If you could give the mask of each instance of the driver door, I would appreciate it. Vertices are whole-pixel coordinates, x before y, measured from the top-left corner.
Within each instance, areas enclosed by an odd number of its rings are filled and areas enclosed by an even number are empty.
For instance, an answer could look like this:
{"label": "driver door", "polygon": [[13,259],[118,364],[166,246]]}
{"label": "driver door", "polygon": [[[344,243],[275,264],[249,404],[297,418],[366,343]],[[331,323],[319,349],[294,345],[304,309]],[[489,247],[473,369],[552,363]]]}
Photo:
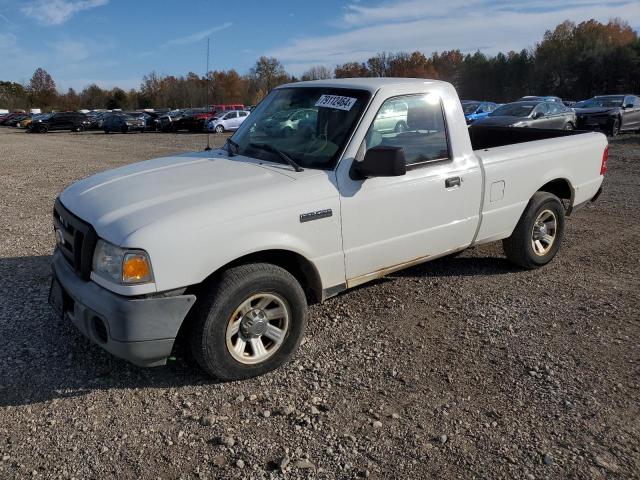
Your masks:
{"label": "driver door", "polygon": [[441,103],[427,103],[425,94],[401,96],[407,107],[407,130],[400,132],[388,131],[388,126],[379,117],[386,119],[389,103],[397,100],[390,99],[383,103],[371,125],[357,157],[363,157],[367,149],[377,146],[402,147],[407,163],[407,172],[404,176],[370,178],[363,180],[353,179],[349,172],[351,162],[342,162],[338,174],[338,184],[341,200],[343,246],[345,258],[347,285],[351,287],[385,274],[450,250],[468,246],[472,241],[478,222],[482,180],[478,163],[467,156],[452,156]]}

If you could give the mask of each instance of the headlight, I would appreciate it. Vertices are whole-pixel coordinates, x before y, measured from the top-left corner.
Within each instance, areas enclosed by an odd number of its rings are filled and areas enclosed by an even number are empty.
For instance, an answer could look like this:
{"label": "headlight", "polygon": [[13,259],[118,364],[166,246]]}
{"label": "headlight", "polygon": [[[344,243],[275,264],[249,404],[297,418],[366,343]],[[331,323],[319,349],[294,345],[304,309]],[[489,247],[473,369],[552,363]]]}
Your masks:
{"label": "headlight", "polygon": [[119,284],[135,284],[148,283],[154,280],[150,261],[147,253],[141,250],[123,249],[103,240],[98,240],[93,259],[93,271],[98,275],[106,279]]}

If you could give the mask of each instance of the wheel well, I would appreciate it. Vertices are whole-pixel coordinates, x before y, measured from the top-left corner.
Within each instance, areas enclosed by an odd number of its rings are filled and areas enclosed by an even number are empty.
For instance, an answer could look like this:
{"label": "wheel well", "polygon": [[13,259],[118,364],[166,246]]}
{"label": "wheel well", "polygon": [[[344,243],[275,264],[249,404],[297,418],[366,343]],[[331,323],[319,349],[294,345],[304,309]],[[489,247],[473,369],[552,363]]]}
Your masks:
{"label": "wheel well", "polygon": [[568,216],[571,212],[573,200],[573,190],[568,180],[564,179],[557,179],[547,183],[538,189],[538,191],[548,192],[556,196],[562,200],[568,200],[570,205],[566,206]]}
{"label": "wheel well", "polygon": [[322,297],[322,283],[318,272],[313,264],[303,256],[297,253],[286,250],[267,250],[246,255],[235,260],[223,266],[213,273],[209,278],[213,277],[217,273],[237,265],[253,263],[269,263],[280,267],[286,270],[296,278],[304,290],[310,303],[316,303],[321,301]]}

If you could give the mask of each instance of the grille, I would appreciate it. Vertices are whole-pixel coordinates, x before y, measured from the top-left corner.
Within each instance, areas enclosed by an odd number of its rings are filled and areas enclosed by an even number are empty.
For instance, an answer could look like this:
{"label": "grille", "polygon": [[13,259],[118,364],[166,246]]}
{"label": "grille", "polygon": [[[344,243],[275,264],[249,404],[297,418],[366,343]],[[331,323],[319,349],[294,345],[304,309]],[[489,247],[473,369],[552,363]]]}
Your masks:
{"label": "grille", "polygon": [[53,221],[56,231],[57,245],[64,257],[78,275],[85,280],[89,280],[92,267],[92,262],[93,254],[97,240],[97,236],[94,230],[91,226],[74,215],[63,206],[59,199],[56,199],[53,214]]}

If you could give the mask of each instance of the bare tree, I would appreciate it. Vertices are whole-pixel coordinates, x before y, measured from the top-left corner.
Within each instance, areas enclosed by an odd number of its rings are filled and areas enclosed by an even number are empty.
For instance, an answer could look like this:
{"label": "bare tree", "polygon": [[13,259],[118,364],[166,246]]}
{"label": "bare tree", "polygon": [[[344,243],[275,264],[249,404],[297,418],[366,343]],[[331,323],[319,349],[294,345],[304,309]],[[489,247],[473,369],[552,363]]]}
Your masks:
{"label": "bare tree", "polygon": [[302,75],[301,80],[305,81],[312,80],[318,80],[329,79],[333,77],[331,70],[322,65],[318,66],[314,66],[309,69]]}
{"label": "bare tree", "polygon": [[37,105],[44,108],[53,105],[57,98],[58,94],[56,90],[56,86],[54,81],[50,74],[45,70],[41,68],[37,68],[34,73],[30,81],[28,88],[32,105]]}

